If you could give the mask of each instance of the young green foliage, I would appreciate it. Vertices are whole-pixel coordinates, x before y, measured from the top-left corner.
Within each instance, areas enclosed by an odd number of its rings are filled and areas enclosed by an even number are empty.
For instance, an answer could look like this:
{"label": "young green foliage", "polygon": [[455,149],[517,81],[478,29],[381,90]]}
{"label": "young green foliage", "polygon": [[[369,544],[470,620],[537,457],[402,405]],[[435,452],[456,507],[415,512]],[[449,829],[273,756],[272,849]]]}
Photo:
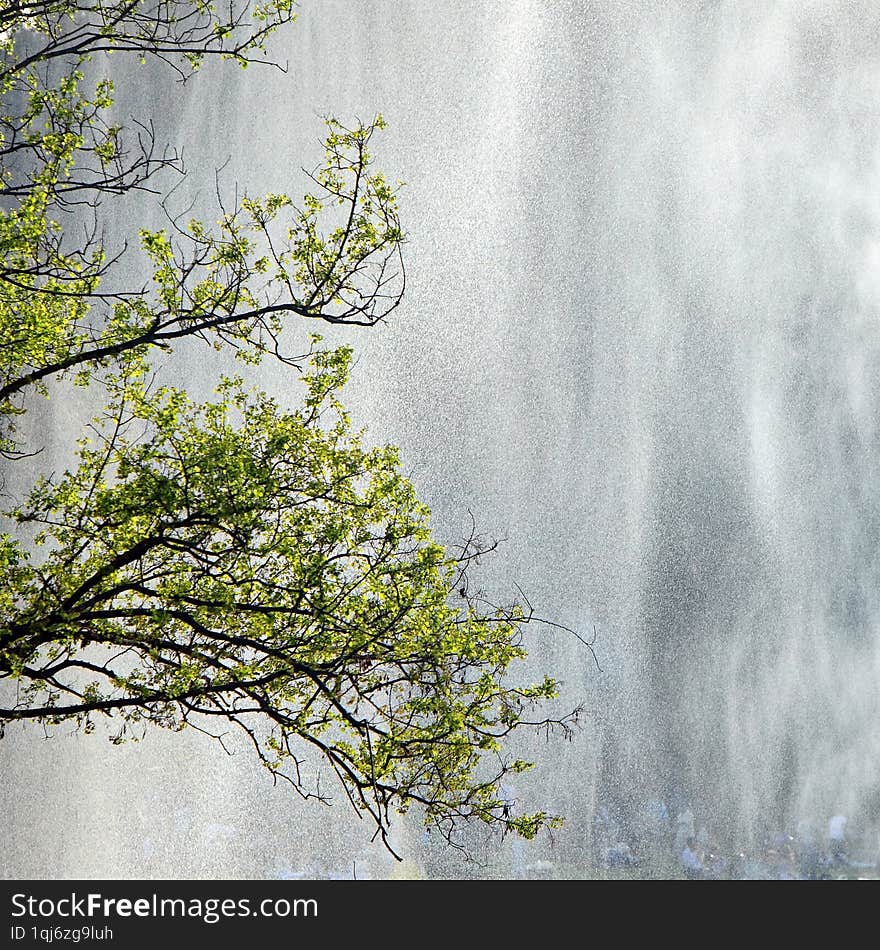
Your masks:
{"label": "young green foliage", "polygon": [[36,718],[53,723],[70,720],[89,730],[96,715],[114,713],[128,727],[146,722],[172,728],[221,718],[243,729],[264,765],[307,797],[323,794],[302,775],[308,749],[317,750],[335,771],[356,807],[368,812],[385,835],[391,811],[420,805],[428,821],[449,832],[459,820],[475,818],[532,836],[548,816],[510,814],[499,787],[506,773],[526,767],[503,754],[503,741],[533,707],[556,694],[553,681],[523,687],[506,682],[510,665],[526,655],[520,643],[521,609],[482,610],[458,594],[471,552],[454,559],[432,538],[427,510],[400,472],[396,449],[364,446],[338,400],[352,354],[345,348],[314,352],[301,409],[287,413],[263,393],[249,393],[240,379],[223,379],[215,402],[196,406],[179,388],[147,388],[144,363],[111,380],[113,398],[96,431],[100,438],[80,446],[79,465],[56,480],[42,479],[15,517],[38,528],[43,558],[16,551],[6,574],[15,580],[0,623],[0,666],[22,682],[18,704],[0,711],[0,720]]}
{"label": "young green foliage", "polygon": [[[516,815],[502,792],[504,777],[530,767],[505,751],[510,734],[524,726],[568,725],[530,712],[556,694],[553,680],[517,686],[511,670],[525,655],[520,634],[530,615],[517,605],[498,609],[467,595],[466,571],[485,547],[473,537],[455,557],[433,539],[428,516],[391,447],[370,447],[353,428],[340,400],[352,351],[314,346],[308,359],[283,355],[284,324],[293,316],[349,325],[372,326],[396,308],[405,287],[396,189],[373,167],[372,139],[385,126],[381,117],[349,128],[329,118],[323,163],[310,174],[310,191],[297,206],[285,193],[243,199],[212,222],[170,220],[167,229],[137,232],[146,278],[139,288],[115,287],[115,255],[99,239],[102,205],[133,189],[156,189],[163,173],[182,173],[174,152],[156,153],[151,131],[143,124],[132,151],[126,131],[109,120],[114,88],[106,79],[88,89],[87,59],[116,51],[168,62],[184,78],[211,54],[248,64],[274,29],[293,18],[292,0],[214,5],[196,0],[142,0],[126,3],[62,1],[0,7],[0,457],[9,463],[31,452],[15,433],[14,419],[66,377],[97,394],[105,408],[78,440],[77,462],[59,476],[39,477],[25,501],[6,513],[13,527],[0,536],[0,682],[14,686],[0,696],[0,722],[74,723],[89,733],[104,716],[120,723],[113,742],[137,735],[147,726],[199,729],[223,741],[224,727],[237,726],[266,768],[305,797],[328,798],[315,767],[331,768],[356,809],[370,814],[385,842],[392,814],[416,807],[449,838],[460,822],[474,820],[529,837],[558,820],[542,812]],[[180,388],[156,384],[156,358],[187,338],[230,350],[249,365],[268,356],[291,365],[305,385],[298,408],[284,408],[237,377],[220,379],[215,400],[198,405]],[[85,207],[96,220],[91,232],[68,226]]]}

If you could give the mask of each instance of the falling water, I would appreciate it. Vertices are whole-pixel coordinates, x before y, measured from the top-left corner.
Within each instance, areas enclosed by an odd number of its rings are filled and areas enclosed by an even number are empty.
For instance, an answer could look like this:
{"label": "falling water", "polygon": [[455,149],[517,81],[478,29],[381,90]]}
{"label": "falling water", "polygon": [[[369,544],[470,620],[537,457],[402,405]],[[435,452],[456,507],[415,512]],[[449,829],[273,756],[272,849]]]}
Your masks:
{"label": "falling water", "polygon": [[[536,664],[563,679],[565,703],[586,702],[587,714],[572,743],[539,744],[531,800],[570,817],[553,841],[490,854],[492,873],[518,874],[521,861],[562,854],[568,870],[588,864],[592,815],[600,802],[631,809],[652,796],[687,802],[718,837],[742,842],[842,811],[866,838],[880,823],[880,587],[878,581],[880,427],[880,9],[872,2],[455,2],[304,0],[300,21],[274,44],[288,71],[207,69],[185,89],[166,76],[114,67],[125,114],[153,113],[162,135],[184,147],[190,176],[182,194],[209,208],[215,167],[252,192],[304,189],[300,166],[318,163],[322,113],[367,118],[382,110],[390,126],[379,147],[382,167],[405,184],[409,288],[405,304],[382,328],[346,335],[360,354],[348,400],[375,440],[396,442],[443,538],[461,537],[472,511],[482,529],[508,539],[480,576],[485,587],[510,595],[518,582],[543,615],[596,636],[601,673],[577,641],[551,629],[530,633]],[[200,737],[155,735],[122,750],[80,736],[46,741],[32,728],[6,737],[1,807],[9,818],[5,873],[11,876],[253,876],[324,871],[390,874],[392,864],[341,802],[333,809],[302,805],[271,785],[245,753],[228,758]],[[211,388],[200,350],[182,353],[176,369],[200,393]],[[68,405],[42,418],[50,445],[65,445],[76,413]],[[413,871],[429,859],[418,830],[402,825],[399,834]],[[283,398],[292,388],[283,369],[265,365],[259,381]],[[137,211],[146,225],[158,222],[156,209],[145,202]],[[467,873],[451,858],[443,873]]]}

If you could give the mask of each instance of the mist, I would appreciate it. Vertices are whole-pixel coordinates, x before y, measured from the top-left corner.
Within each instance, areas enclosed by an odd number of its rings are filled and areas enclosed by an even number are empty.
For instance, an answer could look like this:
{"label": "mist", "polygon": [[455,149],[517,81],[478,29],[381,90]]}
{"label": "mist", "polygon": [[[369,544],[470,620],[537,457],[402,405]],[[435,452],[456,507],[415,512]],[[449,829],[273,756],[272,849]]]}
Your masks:
{"label": "mist", "polygon": [[[456,541],[471,525],[506,540],[480,568],[480,584],[505,599],[520,585],[541,615],[592,638],[599,665],[577,639],[551,627],[529,629],[530,664],[562,680],[562,706],[586,705],[572,742],[534,741],[535,773],[522,788],[530,803],[568,816],[551,841],[488,844],[480,868],[437,850],[416,824],[401,820],[395,833],[406,864],[395,863],[340,796],[331,809],[299,801],[277,788],[244,751],[229,757],[203,737],[154,733],[127,747],[32,726],[6,731],[0,804],[7,816],[6,877],[265,877],[302,874],[518,875],[539,860],[589,868],[595,811],[602,804],[634,813],[651,797],[688,804],[713,837],[739,845],[843,812],[861,837],[875,843],[880,821],[880,593],[877,552],[880,538],[880,8],[869,2],[388,2],[304,0],[298,23],[278,36],[271,51],[287,70],[206,67],[184,88],[169,74],[112,61],[120,116],[152,114],[160,137],[183,148],[189,175],[174,198],[211,214],[215,169],[229,190],[304,192],[306,168],[320,161],[321,116],[387,118],[388,130],[375,145],[379,166],[402,181],[408,288],[404,304],[373,330],[322,330],[328,342],[351,342],[358,357],[347,396],[353,418],[377,443],[395,442],[443,541]],[[44,405],[37,422],[51,454],[60,459],[89,407],[83,396]],[[216,378],[202,350],[181,351],[167,371],[205,396]],[[287,369],[265,363],[253,378],[283,400],[297,396]],[[155,200],[134,198],[114,227],[159,226]]]}

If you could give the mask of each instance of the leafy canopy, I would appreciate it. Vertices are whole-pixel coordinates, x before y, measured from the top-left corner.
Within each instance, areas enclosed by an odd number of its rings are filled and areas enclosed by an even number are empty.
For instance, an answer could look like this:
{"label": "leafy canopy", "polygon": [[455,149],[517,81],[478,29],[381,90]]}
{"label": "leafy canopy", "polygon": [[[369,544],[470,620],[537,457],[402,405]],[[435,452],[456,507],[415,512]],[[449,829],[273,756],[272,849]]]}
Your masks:
{"label": "leafy canopy", "polygon": [[[298,205],[286,194],[241,199],[211,223],[168,216],[167,228],[136,233],[146,280],[138,287],[120,286],[116,274],[126,248],[111,253],[100,240],[106,204],[183,172],[175,152],[157,148],[148,123],[126,130],[110,122],[112,82],[87,83],[89,57],[118,52],[164,61],[185,78],[212,54],[245,64],[262,55],[267,36],[294,17],[290,1],[216,6],[195,0],[127,2],[0,4],[0,418],[4,464],[22,464],[34,449],[14,426],[36,399],[59,389],[65,377],[90,390],[102,410],[82,432],[70,467],[38,476],[28,494],[6,512],[8,530],[0,536],[0,684],[0,722],[72,723],[89,733],[105,717],[118,724],[112,741],[138,737],[147,726],[199,729],[223,742],[230,723],[241,731],[265,767],[305,797],[329,798],[310,763],[323,762],[385,841],[392,814],[416,807],[450,838],[460,822],[474,819],[530,837],[554,818],[542,812],[518,814],[503,793],[503,779],[530,766],[505,751],[509,735],[525,725],[568,725],[530,713],[557,691],[553,680],[517,686],[510,667],[525,656],[520,634],[531,614],[520,606],[494,607],[467,593],[466,572],[487,546],[473,535],[455,556],[439,544],[394,448],[370,446],[353,427],[340,399],[353,355],[348,347],[326,348],[316,334],[306,357],[284,353],[285,327],[293,317],[370,327],[397,307],[405,286],[396,190],[374,166],[370,147],[383,119],[349,128],[330,118],[322,161]],[[213,400],[199,405],[180,387],[161,383],[161,371],[177,343],[188,338],[231,351],[248,366],[268,357],[287,363],[304,386],[298,406],[286,408],[236,375],[220,378]]]}

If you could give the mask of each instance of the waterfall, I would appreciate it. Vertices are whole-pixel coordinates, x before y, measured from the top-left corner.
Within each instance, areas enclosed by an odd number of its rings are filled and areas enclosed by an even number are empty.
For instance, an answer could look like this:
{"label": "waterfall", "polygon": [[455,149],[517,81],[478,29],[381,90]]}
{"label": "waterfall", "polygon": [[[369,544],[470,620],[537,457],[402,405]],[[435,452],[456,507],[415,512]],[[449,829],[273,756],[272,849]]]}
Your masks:
{"label": "waterfall", "polygon": [[[522,794],[570,819],[554,840],[489,850],[494,873],[518,876],[524,863],[559,859],[568,869],[588,863],[594,813],[602,803],[632,814],[654,796],[689,806],[714,837],[744,843],[843,813],[855,832],[870,839],[880,824],[880,592],[877,553],[880,529],[880,7],[867,2],[651,2],[304,0],[298,23],[275,38],[273,53],[287,71],[208,67],[184,88],[167,75],[113,61],[121,115],[152,113],[160,136],[183,147],[189,174],[179,199],[211,209],[214,168],[252,193],[305,190],[300,168],[320,160],[321,114],[366,118],[381,110],[389,127],[375,149],[389,177],[402,179],[408,289],[404,305],[375,330],[324,331],[328,340],[352,342],[359,357],[347,397],[355,420],[375,442],[395,442],[443,540],[463,536],[472,511],[480,529],[507,539],[480,570],[480,584],[509,598],[519,583],[541,615],[593,636],[601,670],[577,640],[554,628],[529,628],[530,663],[563,681],[563,703],[587,705],[572,743],[540,741],[528,749],[538,763]],[[34,727],[5,739],[1,802],[11,829],[6,863],[20,876],[260,876],[357,867],[380,877],[394,865],[340,798],[332,809],[301,803],[272,785],[245,753],[227,758],[201,737],[155,735],[121,750],[78,735],[46,741]],[[439,860],[445,874],[480,873],[422,843],[419,829],[402,821],[399,834],[415,874]],[[172,370],[202,396],[211,388],[201,349],[178,356]],[[287,369],[265,364],[258,381],[283,400],[291,390]],[[160,220],[152,198],[129,205],[151,225]]]}

